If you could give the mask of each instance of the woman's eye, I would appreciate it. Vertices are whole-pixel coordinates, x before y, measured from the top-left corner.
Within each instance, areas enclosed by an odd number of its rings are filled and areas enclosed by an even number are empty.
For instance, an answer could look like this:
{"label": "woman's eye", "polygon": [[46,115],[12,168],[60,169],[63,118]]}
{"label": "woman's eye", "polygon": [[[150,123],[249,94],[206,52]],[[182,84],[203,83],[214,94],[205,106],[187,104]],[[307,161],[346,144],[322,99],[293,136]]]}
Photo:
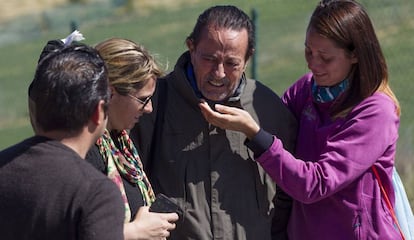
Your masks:
{"label": "woman's eye", "polygon": [[327,63],[331,62],[333,58],[327,57],[322,56],[321,59],[323,62]]}

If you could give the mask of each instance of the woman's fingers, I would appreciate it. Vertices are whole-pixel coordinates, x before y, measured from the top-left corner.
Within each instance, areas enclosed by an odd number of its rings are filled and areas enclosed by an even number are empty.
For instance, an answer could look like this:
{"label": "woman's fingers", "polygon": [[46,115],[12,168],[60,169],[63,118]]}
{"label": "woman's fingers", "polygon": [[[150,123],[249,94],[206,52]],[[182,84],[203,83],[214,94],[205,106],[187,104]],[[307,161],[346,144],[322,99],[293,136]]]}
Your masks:
{"label": "woman's fingers", "polygon": [[247,111],[239,108],[226,106],[219,104],[215,104],[215,111],[205,102],[201,102],[199,105],[202,113],[205,119],[211,124],[220,128],[225,129],[243,132],[249,139],[253,138],[260,128],[256,122]]}

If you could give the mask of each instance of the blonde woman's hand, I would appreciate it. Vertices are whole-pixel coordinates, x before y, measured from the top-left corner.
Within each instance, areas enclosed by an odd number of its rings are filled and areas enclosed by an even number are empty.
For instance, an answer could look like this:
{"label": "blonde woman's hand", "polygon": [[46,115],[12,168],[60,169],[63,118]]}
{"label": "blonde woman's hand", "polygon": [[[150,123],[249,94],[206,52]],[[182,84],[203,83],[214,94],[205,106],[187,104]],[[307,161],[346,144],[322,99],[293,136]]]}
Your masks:
{"label": "blonde woman's hand", "polygon": [[149,207],[145,206],[139,208],[135,218],[132,222],[124,224],[124,240],[161,240],[165,239],[170,236],[170,231],[176,228],[175,222],[178,220],[178,215],[175,213],[159,213],[149,212]]}
{"label": "blonde woman's hand", "polygon": [[225,106],[220,104],[215,104],[215,111],[211,109],[207,102],[204,101],[199,104],[199,106],[204,117],[209,123],[213,125],[221,128],[230,130],[239,131],[245,134],[247,138],[251,139],[259,132],[260,128],[256,122],[247,111],[234,107]]}

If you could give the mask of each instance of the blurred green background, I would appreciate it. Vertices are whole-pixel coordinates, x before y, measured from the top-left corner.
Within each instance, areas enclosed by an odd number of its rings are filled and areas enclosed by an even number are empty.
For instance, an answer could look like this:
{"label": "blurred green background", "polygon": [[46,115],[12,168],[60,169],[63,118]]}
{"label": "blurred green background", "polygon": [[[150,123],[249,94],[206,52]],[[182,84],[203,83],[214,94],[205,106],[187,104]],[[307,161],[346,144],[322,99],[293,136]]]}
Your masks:
{"label": "blurred green background", "polygon": [[[0,96],[0,150],[31,135],[32,131],[29,124],[27,108],[27,88],[32,78],[40,51],[48,40],[65,37],[74,27],[80,30],[86,38],[85,43],[93,44],[110,37],[124,37],[141,43],[149,49],[168,70],[172,69],[178,56],[185,50],[184,40],[192,29],[198,15],[207,7],[219,4],[233,4],[243,9],[250,15],[255,11],[257,18],[257,79],[267,85],[280,94],[307,70],[303,55],[305,29],[310,15],[318,1],[302,0],[255,0],[204,1],[198,0],[47,0],[42,1],[17,0],[4,3],[0,12]],[[414,34],[414,0],[361,0],[371,17],[388,63],[391,85],[400,101],[402,108],[400,135],[396,164],[407,190],[412,206],[414,206],[414,178],[411,173],[414,169],[413,157],[414,131],[414,112],[409,104],[414,102],[413,89],[414,82],[409,80],[414,76],[413,60],[414,46],[413,42]]]}

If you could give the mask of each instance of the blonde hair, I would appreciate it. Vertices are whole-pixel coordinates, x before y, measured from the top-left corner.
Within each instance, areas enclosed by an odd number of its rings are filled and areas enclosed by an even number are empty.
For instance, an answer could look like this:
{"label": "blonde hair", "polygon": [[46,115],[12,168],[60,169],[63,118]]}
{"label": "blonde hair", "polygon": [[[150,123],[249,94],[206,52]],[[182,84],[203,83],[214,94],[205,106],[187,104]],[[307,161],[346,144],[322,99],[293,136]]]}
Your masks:
{"label": "blonde hair", "polygon": [[108,70],[109,85],[114,87],[117,92],[122,95],[126,95],[133,91],[139,90],[145,86],[149,79],[161,77],[164,73],[155,59],[142,45],[127,39],[119,38],[111,38],[98,43],[95,47],[105,62]]}

